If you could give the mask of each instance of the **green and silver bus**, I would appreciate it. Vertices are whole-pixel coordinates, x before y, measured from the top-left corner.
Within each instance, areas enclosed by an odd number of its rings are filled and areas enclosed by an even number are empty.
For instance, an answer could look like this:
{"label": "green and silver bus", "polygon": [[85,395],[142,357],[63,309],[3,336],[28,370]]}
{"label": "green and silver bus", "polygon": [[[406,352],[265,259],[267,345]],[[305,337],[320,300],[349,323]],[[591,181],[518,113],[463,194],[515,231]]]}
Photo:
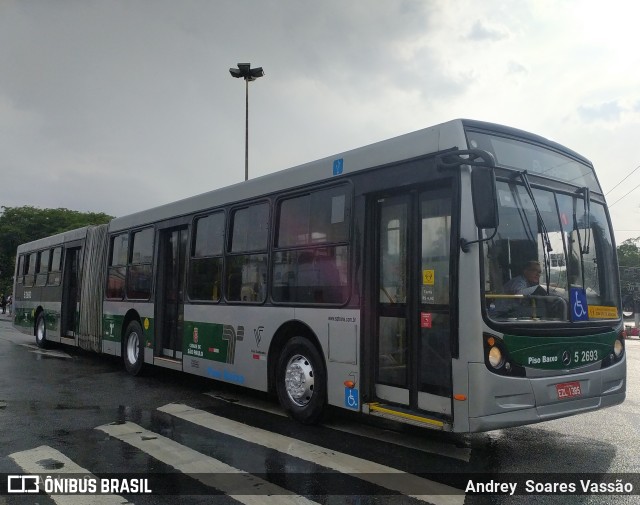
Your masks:
{"label": "green and silver bus", "polygon": [[[16,254],[14,326],[35,336],[38,346],[59,342],[121,357],[132,375],[151,364],[275,394],[288,414],[304,423],[316,423],[329,406],[447,431],[476,432],[543,421],[616,405],[625,399],[626,364],[616,252],[606,200],[591,163],[582,156],[554,142],[520,130],[480,121],[458,119],[252,180],[112,220],[109,224],[76,230],[21,245]],[[518,292],[510,289],[517,277],[534,264],[540,281]]]}

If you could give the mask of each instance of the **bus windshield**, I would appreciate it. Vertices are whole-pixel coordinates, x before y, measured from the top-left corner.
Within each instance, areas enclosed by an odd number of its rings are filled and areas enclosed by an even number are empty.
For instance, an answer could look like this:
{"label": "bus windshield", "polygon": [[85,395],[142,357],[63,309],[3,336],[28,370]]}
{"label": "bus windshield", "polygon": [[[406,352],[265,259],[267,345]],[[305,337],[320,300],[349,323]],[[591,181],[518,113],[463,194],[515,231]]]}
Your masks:
{"label": "bus windshield", "polygon": [[517,139],[491,134],[468,130],[467,135],[470,147],[483,149],[492,153],[498,165],[502,167],[524,170],[541,177],[552,178],[583,187],[587,187],[592,191],[601,192],[595,173],[592,167],[572,157],[552,150],[547,147]]}
{"label": "bus windshield", "polygon": [[499,226],[494,237],[483,244],[485,305],[489,318],[497,322],[518,321],[582,321],[604,319],[618,319],[617,294],[617,278],[614,259],[614,248],[603,204],[587,200],[590,192],[585,189],[569,194],[534,187],[529,192],[521,180],[497,181],[497,192],[499,212]]}

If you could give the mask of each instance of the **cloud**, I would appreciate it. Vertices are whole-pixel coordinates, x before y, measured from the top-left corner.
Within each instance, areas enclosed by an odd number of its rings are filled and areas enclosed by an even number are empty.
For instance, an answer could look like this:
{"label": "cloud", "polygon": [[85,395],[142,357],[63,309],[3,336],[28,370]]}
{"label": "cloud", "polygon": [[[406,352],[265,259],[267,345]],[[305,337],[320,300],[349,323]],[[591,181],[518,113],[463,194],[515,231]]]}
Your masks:
{"label": "cloud", "polygon": [[528,74],[528,70],[525,66],[518,62],[514,61],[509,61],[507,66],[507,70],[509,74],[513,75],[518,74]]}
{"label": "cloud", "polygon": [[[8,2],[0,19],[0,67],[6,70],[0,88],[0,104],[12,113],[0,119],[4,149],[0,170],[23,175],[2,186],[1,202],[54,206],[94,205],[98,211],[121,215],[237,182],[243,178],[244,146],[244,86],[229,76],[228,68],[245,61],[265,68],[266,77],[250,85],[250,174],[254,176],[389,136],[390,121],[380,120],[382,109],[395,114],[393,107],[407,108],[406,102],[436,101],[464,89],[454,72],[449,73],[432,49],[420,43],[408,52],[402,50],[433,30],[433,4],[415,0],[390,1],[373,8],[366,2],[329,0],[321,4],[307,1],[186,0],[179,5],[171,1]],[[84,186],[93,197],[85,197],[70,189]],[[108,191],[93,191],[97,187],[108,188],[108,179],[114,181]]]}
{"label": "cloud", "polygon": [[616,101],[610,101],[601,104],[586,106],[582,106],[578,107],[578,115],[584,120],[589,122],[598,121],[606,121],[604,122],[618,121],[626,110]]}
{"label": "cloud", "polygon": [[466,39],[474,41],[491,41],[493,42],[505,39],[509,36],[508,32],[501,27],[491,26],[485,22],[478,20],[473,25],[469,33],[467,34]]}

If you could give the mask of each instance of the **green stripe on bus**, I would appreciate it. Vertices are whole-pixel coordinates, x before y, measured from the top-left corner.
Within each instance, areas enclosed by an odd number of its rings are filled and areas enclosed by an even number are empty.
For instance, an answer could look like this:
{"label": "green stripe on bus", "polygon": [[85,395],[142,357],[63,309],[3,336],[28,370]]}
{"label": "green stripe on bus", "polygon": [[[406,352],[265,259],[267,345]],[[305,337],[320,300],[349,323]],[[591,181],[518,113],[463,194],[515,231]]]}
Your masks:
{"label": "green stripe on bus", "polygon": [[183,355],[196,357],[224,363],[233,363],[234,357],[235,342],[237,338],[234,329],[230,326],[217,323],[208,323],[193,321],[185,321],[183,335]]}
{"label": "green stripe on bus", "polygon": [[578,368],[599,361],[605,358],[612,352],[614,343],[617,335],[614,331],[604,334],[573,337],[541,337],[504,335],[504,341],[510,356],[514,363],[524,366],[535,368],[553,370]]}

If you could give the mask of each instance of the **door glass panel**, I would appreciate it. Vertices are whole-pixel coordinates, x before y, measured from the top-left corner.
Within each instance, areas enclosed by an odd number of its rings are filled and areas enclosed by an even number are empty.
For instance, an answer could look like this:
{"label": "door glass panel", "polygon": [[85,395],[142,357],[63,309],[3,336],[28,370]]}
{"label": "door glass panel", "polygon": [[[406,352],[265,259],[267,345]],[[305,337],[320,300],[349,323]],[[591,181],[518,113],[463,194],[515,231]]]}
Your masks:
{"label": "door glass panel", "polygon": [[449,266],[450,254],[451,208],[450,198],[435,198],[422,195],[421,202],[422,237],[422,283],[421,304],[449,304]]}
{"label": "door glass panel", "polygon": [[420,327],[418,382],[420,391],[443,396],[451,395],[451,362],[449,296],[451,224],[451,201],[448,190],[437,190],[422,194],[420,198],[421,226],[421,265],[422,269]]}
{"label": "door glass panel", "polygon": [[378,366],[379,370],[378,379],[378,383],[394,386],[406,387],[408,382],[407,351],[407,343],[406,322],[405,318],[387,317],[379,317],[379,361]]}
{"label": "door glass panel", "polygon": [[448,397],[451,393],[451,361],[449,312],[444,313],[431,313],[428,325],[424,324],[421,330],[419,376],[420,391]]}
{"label": "door glass panel", "polygon": [[404,388],[408,387],[409,374],[408,363],[408,329],[406,304],[408,291],[407,287],[408,219],[408,200],[403,197],[380,202],[379,249],[379,307],[378,330],[378,383]]}
{"label": "door glass panel", "polygon": [[380,237],[380,286],[379,303],[406,303],[407,289],[406,264],[407,258],[407,204],[403,202],[383,206],[381,210]]}

